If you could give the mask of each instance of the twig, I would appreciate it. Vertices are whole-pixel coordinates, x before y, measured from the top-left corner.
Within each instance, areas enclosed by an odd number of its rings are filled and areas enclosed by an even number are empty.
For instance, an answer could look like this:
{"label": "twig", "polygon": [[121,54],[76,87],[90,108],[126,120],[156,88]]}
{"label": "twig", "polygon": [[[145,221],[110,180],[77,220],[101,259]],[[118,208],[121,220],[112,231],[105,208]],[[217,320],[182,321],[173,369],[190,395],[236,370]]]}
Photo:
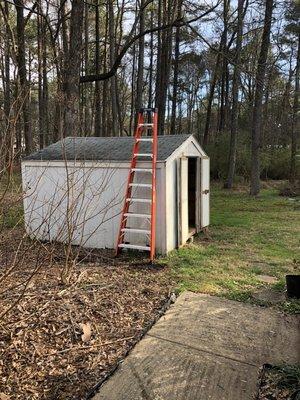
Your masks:
{"label": "twig", "polygon": [[79,351],[87,349],[100,347],[116,343],[121,341],[130,340],[134,338],[134,336],[130,336],[132,337],[127,337],[118,339],[114,341],[111,341],[99,344],[89,345],[91,346],[77,347],[73,347],[65,349],[44,355],[44,357],[54,356],[55,355],[59,354],[63,354],[67,352],[72,351],[74,350]]}

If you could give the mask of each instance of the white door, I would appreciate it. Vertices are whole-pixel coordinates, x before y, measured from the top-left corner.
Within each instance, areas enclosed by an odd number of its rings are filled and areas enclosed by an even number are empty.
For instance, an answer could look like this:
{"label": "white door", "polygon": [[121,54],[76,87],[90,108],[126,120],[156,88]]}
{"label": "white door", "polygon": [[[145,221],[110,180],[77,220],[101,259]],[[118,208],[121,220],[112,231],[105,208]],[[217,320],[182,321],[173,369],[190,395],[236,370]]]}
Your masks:
{"label": "white door", "polygon": [[188,227],[188,157],[182,157],[177,160],[177,193],[178,205],[177,203],[178,209],[177,208],[178,215],[178,246],[179,246],[187,242],[189,236]]}
{"label": "white door", "polygon": [[201,195],[200,208],[201,206],[200,214],[201,228],[203,228],[209,225],[210,219],[210,209],[209,205],[210,201],[210,162],[209,158],[201,158]]}

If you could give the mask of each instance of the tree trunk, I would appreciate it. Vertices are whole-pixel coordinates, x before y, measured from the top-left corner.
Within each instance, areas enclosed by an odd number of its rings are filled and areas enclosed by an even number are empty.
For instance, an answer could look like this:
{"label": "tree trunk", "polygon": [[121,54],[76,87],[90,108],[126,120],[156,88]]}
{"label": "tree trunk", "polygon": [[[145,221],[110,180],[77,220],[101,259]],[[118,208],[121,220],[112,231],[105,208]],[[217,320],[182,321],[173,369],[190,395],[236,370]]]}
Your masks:
{"label": "tree trunk", "polygon": [[295,88],[293,106],[292,128],[291,145],[291,153],[290,170],[290,174],[289,178],[290,182],[294,185],[296,180],[296,164],[297,142],[297,138],[299,134],[299,93],[300,89],[299,82],[300,76],[299,78],[300,72],[300,35],[298,35],[298,40],[297,61],[295,75]]}
{"label": "tree trunk", "polygon": [[[3,142],[1,145],[3,152],[3,162],[6,162],[9,167],[12,161],[13,155],[13,145],[11,123],[11,95],[10,72],[10,39],[9,28],[6,23],[5,33],[4,46],[4,75],[3,79],[4,95],[4,105],[5,127],[5,132],[4,136],[0,135]],[[9,11],[8,4],[9,3],[5,2],[5,12],[7,20],[9,19]]]}
{"label": "tree trunk", "polygon": [[[43,119],[44,121],[43,115],[42,92],[43,92],[42,88],[43,84],[42,73],[42,57],[41,53],[42,53],[41,47],[42,47],[41,43],[42,39],[41,18],[39,14],[37,17],[37,41],[38,49],[37,47],[38,65],[38,102],[39,122],[38,126],[39,132],[38,131],[39,139],[39,147],[41,150],[44,146],[44,134]],[[39,9],[38,7],[39,12],[41,11],[40,2],[39,3]]]}
{"label": "tree trunk", "polygon": [[264,24],[261,45],[257,68],[255,82],[256,80],[256,84],[252,122],[252,143],[251,166],[251,171],[250,194],[255,195],[259,194],[260,190],[260,155],[261,129],[261,125],[262,103],[264,87],[266,67],[269,46],[270,44],[270,35],[272,19],[273,3],[274,0],[266,0]]}
{"label": "tree trunk", "polygon": [[228,22],[228,17],[230,4],[230,0],[224,0],[223,17],[224,25],[224,29],[223,33],[224,39],[222,45],[222,77],[221,81],[220,102],[220,108],[218,128],[218,132],[222,132],[225,129],[227,116],[226,113],[226,85],[228,73],[227,47]]}
{"label": "tree trunk", "polygon": [[44,110],[43,115],[44,119],[43,124],[44,122],[44,136],[45,144],[46,146],[50,144],[49,125],[49,99],[48,82],[47,59],[47,50],[46,29],[46,25],[44,19],[42,22],[42,67],[43,89],[43,104]]}
{"label": "tree trunk", "polygon": [[79,104],[80,98],[79,84],[81,60],[82,42],[83,19],[84,15],[84,2],[80,0],[73,0],[71,12],[70,23],[69,47],[67,64],[68,66],[66,77],[65,88],[66,103],[65,104],[65,127],[64,125],[65,136],[79,136],[80,132]]}
{"label": "tree trunk", "polygon": [[[44,20],[39,14],[37,17],[37,28],[38,36],[37,40],[38,44],[38,99],[39,107],[38,105],[39,115],[39,145],[42,149],[44,146],[49,144],[49,130],[48,107],[48,90],[47,67],[47,59],[46,36],[46,28]],[[41,4],[39,3],[38,11],[41,11]]]}
{"label": "tree trunk", "polygon": [[243,30],[243,8],[244,0],[238,0],[238,12],[237,33],[236,48],[235,57],[235,61],[232,86],[232,111],[231,109],[230,144],[227,180],[225,184],[225,188],[231,189],[233,185],[234,176],[235,172],[236,160],[238,121],[238,97],[240,81],[240,65],[242,44]]}
{"label": "tree trunk", "polygon": [[[111,105],[112,107],[112,136],[118,136],[118,111],[117,88],[117,78],[115,74],[110,80]],[[115,36],[115,32],[114,13],[113,0],[108,0],[108,5],[109,27],[108,25],[109,33],[109,39],[110,49],[109,53],[110,59],[110,67],[112,67],[114,63],[116,51],[115,53],[115,43],[116,41]]]}
{"label": "tree trunk", "polygon": [[219,76],[219,66],[221,58],[221,50],[222,50],[225,39],[224,30],[221,37],[221,38],[219,47],[216,59],[216,61],[211,81],[210,86],[208,97],[207,111],[206,114],[205,126],[202,145],[205,147],[208,144],[210,125],[212,109],[212,105],[214,97],[215,89]]}
{"label": "tree trunk", "polygon": [[[84,112],[84,135],[91,133],[92,124],[91,117],[92,119],[91,106],[91,85],[93,84],[88,83],[82,90],[83,94]],[[89,72],[89,5],[85,2],[84,11],[84,69],[86,74],[90,73]],[[95,62],[96,64],[96,59]]]}
{"label": "tree trunk", "polygon": [[[108,111],[109,113],[108,106],[109,97],[108,94],[108,80],[104,80],[103,85],[102,107],[102,126],[103,136],[109,136],[108,129]],[[105,33],[104,40],[103,61],[103,71],[106,72],[107,68],[107,53],[108,31],[108,13],[106,13],[105,20]]]}
{"label": "tree trunk", "polygon": [[[99,0],[96,0],[95,9],[95,42],[96,40],[95,47],[95,68],[96,74],[100,74],[100,23],[99,19],[100,17],[99,9],[100,5],[99,4]],[[101,105],[100,103],[101,99],[100,82],[96,80],[95,85],[95,117],[94,130],[95,136],[101,136]]]}
{"label": "tree trunk", "polygon": [[[166,109],[166,103],[170,71],[170,62],[172,46],[172,28],[169,28],[162,31],[160,45],[160,50],[158,50],[157,70],[156,93],[156,106],[158,109],[158,131],[159,135],[163,135],[164,133],[165,113]],[[174,9],[172,9],[172,0],[162,0],[163,10],[163,24],[168,24],[173,18],[174,13]]]}
{"label": "tree trunk", "polygon": [[[143,107],[143,95],[144,73],[144,57],[145,41],[144,36],[140,36],[138,43],[138,60],[137,83],[136,87],[135,116],[135,128],[137,124],[137,114],[139,109]],[[139,26],[139,33],[144,32],[145,28],[145,21],[144,10],[140,11]],[[141,0],[140,7],[143,8],[144,6],[144,0]]]}
{"label": "tree trunk", "polygon": [[25,51],[25,34],[24,11],[24,7],[23,0],[14,0],[16,10],[17,18],[17,55],[18,75],[20,83],[20,89],[22,96],[22,106],[23,126],[25,145],[25,153],[30,154],[33,149],[33,142],[31,124],[30,116],[29,93],[29,86],[27,80],[26,62]]}
{"label": "tree trunk", "polygon": [[[179,66],[180,44],[180,27],[178,26],[176,27],[175,36],[175,40],[174,59],[173,82],[172,102],[171,119],[170,133],[172,134],[176,134],[176,112],[178,97],[178,78]],[[181,15],[182,0],[178,0],[178,8],[177,17],[178,19],[182,16]]]}

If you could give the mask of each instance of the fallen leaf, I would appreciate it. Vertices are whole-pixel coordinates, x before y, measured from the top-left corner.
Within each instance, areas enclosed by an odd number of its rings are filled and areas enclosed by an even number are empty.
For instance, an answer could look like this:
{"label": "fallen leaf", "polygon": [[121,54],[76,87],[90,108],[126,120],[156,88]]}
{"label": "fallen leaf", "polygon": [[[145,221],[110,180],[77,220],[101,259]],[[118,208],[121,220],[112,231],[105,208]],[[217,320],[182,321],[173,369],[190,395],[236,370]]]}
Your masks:
{"label": "fallen leaf", "polygon": [[0,393],[0,400],[10,400],[10,397],[7,395],[3,393]]}
{"label": "fallen leaf", "polygon": [[85,342],[89,341],[91,337],[91,327],[90,323],[85,323],[87,324],[82,323],[81,325],[80,323],[80,328],[82,329],[83,333],[81,337],[82,341]]}

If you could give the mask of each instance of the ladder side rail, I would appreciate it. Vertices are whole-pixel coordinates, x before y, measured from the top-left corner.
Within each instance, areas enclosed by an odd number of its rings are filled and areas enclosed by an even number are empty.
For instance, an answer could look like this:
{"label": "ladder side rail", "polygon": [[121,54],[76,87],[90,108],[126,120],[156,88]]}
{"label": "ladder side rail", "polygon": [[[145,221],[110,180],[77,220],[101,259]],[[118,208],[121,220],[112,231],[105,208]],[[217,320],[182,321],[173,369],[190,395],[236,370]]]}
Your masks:
{"label": "ladder side rail", "polygon": [[[137,127],[135,135],[135,142],[133,147],[131,160],[130,169],[128,176],[127,185],[125,195],[124,204],[122,212],[117,243],[115,252],[117,256],[120,252],[120,248],[119,245],[123,243],[124,239],[124,235],[122,231],[125,228],[127,216],[126,218],[124,214],[128,213],[129,208],[130,204],[127,200],[128,197],[131,197],[132,188],[130,184],[133,182],[134,176],[134,171],[131,170],[136,167],[137,160],[134,154],[139,152],[139,146],[140,142],[136,139],[140,138],[143,129]],[[143,114],[139,112],[138,121],[138,126],[143,123],[144,119]]]}

